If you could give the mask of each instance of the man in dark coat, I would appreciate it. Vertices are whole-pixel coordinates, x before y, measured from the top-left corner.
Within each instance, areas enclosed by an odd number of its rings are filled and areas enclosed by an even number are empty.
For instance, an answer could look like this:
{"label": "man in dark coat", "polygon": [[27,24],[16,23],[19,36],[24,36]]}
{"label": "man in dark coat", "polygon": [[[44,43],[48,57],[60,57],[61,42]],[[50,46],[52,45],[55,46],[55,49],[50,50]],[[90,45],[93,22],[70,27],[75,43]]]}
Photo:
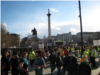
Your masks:
{"label": "man in dark coat", "polygon": [[91,75],[91,71],[92,69],[90,65],[89,66],[88,62],[81,62],[81,63],[78,68],[78,75]]}
{"label": "man in dark coat", "polygon": [[50,57],[49,56],[51,70],[51,74],[54,74],[54,72],[56,65],[56,55],[54,55],[54,51],[52,51]]}
{"label": "man in dark coat", "polygon": [[78,75],[77,71],[78,69],[78,64],[77,57],[73,56],[70,63],[68,63],[66,70],[67,70],[69,75]]}
{"label": "man in dark coat", "polygon": [[19,57],[16,52],[14,54],[13,52],[12,63],[12,75],[19,75],[19,66],[20,62]]}
{"label": "man in dark coat", "polygon": [[8,75],[9,65],[10,65],[8,61],[8,57],[9,53],[6,51],[5,51],[3,56],[2,57],[1,61],[5,63],[5,67],[4,71],[5,75]]}
{"label": "man in dark coat", "polygon": [[64,64],[63,65],[63,70],[65,71],[66,68],[69,62],[70,64],[71,60],[72,57],[67,54],[65,58],[63,60]]}

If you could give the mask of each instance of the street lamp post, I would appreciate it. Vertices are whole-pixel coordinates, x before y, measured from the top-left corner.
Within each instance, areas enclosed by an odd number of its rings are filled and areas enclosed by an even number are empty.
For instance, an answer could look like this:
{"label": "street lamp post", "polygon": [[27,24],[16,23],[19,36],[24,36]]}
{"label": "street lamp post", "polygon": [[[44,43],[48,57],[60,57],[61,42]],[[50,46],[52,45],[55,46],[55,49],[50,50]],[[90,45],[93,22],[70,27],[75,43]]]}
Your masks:
{"label": "street lamp post", "polygon": [[80,19],[80,23],[81,33],[81,50],[83,53],[83,38],[82,27],[82,23],[81,10],[81,5],[80,0],[79,1],[79,12],[80,16],[79,14]]}

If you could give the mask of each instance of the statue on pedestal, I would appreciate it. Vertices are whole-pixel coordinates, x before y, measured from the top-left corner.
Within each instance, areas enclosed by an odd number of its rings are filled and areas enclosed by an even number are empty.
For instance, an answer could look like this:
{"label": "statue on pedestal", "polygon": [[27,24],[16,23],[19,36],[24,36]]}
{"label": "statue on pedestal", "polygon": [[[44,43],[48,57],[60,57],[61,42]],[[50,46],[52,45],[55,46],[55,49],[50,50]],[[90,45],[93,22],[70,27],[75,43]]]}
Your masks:
{"label": "statue on pedestal", "polygon": [[35,26],[33,30],[32,29],[33,35],[37,35],[37,30],[35,28]]}
{"label": "statue on pedestal", "polygon": [[32,33],[31,41],[31,45],[32,49],[37,48],[38,48],[38,44],[40,39],[37,37],[37,31],[34,26],[34,29],[31,31]]}

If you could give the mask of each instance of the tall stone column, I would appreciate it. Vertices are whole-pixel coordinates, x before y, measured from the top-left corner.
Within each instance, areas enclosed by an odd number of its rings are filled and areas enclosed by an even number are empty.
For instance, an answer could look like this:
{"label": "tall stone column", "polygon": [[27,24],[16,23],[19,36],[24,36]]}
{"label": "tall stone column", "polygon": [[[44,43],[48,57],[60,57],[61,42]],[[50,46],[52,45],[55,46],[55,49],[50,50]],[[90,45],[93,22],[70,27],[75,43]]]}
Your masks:
{"label": "tall stone column", "polygon": [[48,15],[47,13],[48,19],[48,38],[51,38],[51,31],[50,20],[50,14],[51,16],[49,9],[48,10]]}

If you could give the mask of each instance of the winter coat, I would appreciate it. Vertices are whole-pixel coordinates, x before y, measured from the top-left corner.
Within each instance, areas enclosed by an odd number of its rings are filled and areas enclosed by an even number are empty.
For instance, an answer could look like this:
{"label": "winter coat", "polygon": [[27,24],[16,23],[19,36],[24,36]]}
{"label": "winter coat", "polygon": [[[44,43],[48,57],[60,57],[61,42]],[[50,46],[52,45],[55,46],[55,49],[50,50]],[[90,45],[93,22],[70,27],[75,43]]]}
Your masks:
{"label": "winter coat", "polygon": [[51,64],[55,64],[56,62],[56,56],[53,54],[51,54],[49,58]]}

